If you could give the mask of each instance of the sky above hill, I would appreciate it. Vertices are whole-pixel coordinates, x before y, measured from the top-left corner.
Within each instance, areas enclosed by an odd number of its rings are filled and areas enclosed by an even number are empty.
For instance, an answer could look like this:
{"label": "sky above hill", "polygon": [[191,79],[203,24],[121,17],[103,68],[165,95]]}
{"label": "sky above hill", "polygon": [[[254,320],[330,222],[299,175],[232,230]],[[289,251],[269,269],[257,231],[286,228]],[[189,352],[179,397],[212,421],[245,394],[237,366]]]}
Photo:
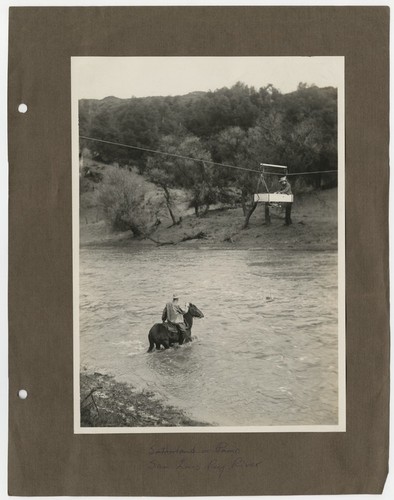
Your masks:
{"label": "sky above hill", "polygon": [[77,99],[86,98],[101,99],[108,96],[115,96],[121,98],[176,95],[182,95],[195,91],[206,91],[231,86],[240,81],[257,89],[271,83],[283,93],[294,91],[300,82],[324,87],[328,86],[339,87],[343,85],[344,73],[344,57],[339,57],[72,57],[72,83],[73,97]]}

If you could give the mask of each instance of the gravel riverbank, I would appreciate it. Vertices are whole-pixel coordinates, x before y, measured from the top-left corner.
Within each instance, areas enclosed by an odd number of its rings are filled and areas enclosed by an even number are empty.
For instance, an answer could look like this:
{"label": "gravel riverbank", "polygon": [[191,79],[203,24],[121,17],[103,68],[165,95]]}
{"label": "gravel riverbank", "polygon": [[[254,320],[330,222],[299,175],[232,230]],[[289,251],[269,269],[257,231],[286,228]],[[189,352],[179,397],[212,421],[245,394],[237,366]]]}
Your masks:
{"label": "gravel riverbank", "polygon": [[81,373],[80,380],[81,427],[149,427],[196,426],[205,426],[209,424],[191,419],[181,410],[166,404],[156,398],[152,392],[137,390],[128,384],[118,382],[112,377],[98,373]]}

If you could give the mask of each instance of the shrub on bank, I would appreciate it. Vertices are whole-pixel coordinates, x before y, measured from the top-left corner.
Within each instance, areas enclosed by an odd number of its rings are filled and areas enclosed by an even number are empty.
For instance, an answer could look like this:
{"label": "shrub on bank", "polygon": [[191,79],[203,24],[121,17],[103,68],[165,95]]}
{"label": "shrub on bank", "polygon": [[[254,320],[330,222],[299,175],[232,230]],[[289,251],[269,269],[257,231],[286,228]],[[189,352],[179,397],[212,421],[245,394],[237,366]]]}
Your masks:
{"label": "shrub on bank", "polygon": [[123,231],[127,230],[131,230],[135,236],[140,236],[145,234],[158,224],[160,223],[158,216],[163,204],[163,200],[148,196],[149,186],[142,178],[132,171],[115,167],[109,167],[105,172],[102,183],[98,186],[98,202],[102,209],[106,222],[115,230]]}

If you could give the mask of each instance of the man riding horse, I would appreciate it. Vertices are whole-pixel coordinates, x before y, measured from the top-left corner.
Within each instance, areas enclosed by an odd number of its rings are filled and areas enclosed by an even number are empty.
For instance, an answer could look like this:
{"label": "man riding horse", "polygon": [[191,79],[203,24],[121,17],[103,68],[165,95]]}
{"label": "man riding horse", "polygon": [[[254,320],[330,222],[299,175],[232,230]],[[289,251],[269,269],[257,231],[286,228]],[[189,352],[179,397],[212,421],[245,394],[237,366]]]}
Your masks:
{"label": "man riding horse", "polygon": [[173,294],[172,302],[168,302],[165,307],[163,311],[162,318],[163,323],[167,322],[175,327],[178,331],[180,335],[182,340],[184,340],[186,335],[187,327],[184,321],[184,315],[188,313],[189,309],[189,304],[187,303],[183,309],[179,304],[179,294]]}
{"label": "man riding horse", "polygon": [[172,302],[166,303],[162,316],[162,323],[157,323],[153,325],[148,334],[149,346],[148,352],[152,352],[154,346],[158,351],[162,346],[166,349],[178,342],[180,346],[185,342],[192,342],[191,331],[193,324],[193,318],[202,318],[205,316],[198,307],[191,303],[186,304],[185,309],[179,305],[179,296],[174,294]]}

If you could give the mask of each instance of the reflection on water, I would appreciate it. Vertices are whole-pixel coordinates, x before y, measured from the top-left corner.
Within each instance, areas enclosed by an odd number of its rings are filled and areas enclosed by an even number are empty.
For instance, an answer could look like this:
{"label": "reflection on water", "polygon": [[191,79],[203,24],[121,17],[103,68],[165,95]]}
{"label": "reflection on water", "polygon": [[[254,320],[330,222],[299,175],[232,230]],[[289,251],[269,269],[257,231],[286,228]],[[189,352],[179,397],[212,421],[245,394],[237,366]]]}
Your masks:
{"label": "reflection on water", "polygon": [[[82,248],[80,255],[80,334],[81,366],[91,370],[112,374],[119,380],[154,391],[168,402],[186,410],[192,417],[219,425],[291,425],[336,424],[338,407],[337,322],[337,259],[335,253],[244,250],[159,248],[140,250],[125,248]],[[161,320],[161,314],[166,301],[172,296],[173,290],[180,291],[185,301],[193,301],[203,312],[206,318],[194,321],[193,334],[198,337],[192,344],[149,354],[147,336],[150,327]]]}

